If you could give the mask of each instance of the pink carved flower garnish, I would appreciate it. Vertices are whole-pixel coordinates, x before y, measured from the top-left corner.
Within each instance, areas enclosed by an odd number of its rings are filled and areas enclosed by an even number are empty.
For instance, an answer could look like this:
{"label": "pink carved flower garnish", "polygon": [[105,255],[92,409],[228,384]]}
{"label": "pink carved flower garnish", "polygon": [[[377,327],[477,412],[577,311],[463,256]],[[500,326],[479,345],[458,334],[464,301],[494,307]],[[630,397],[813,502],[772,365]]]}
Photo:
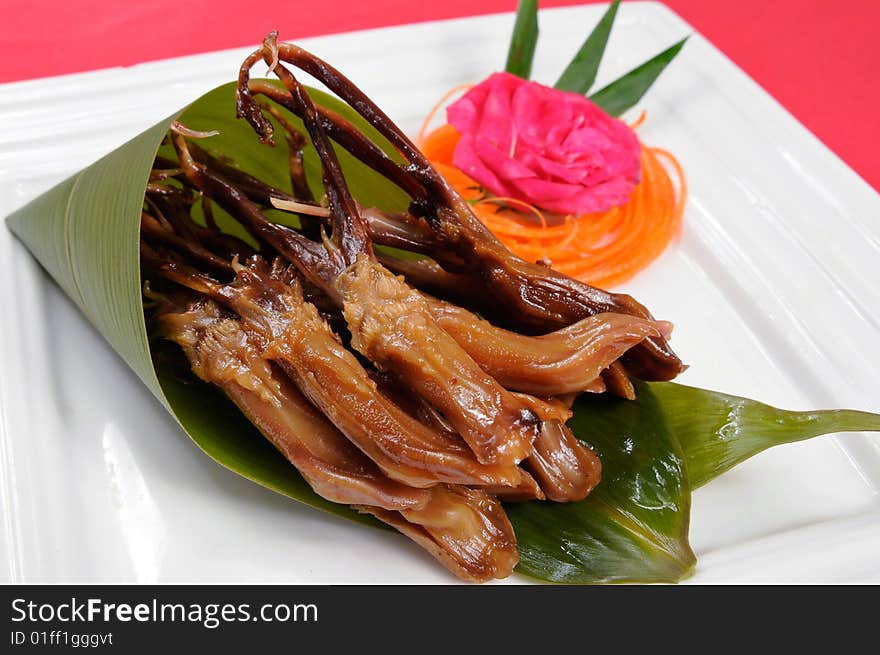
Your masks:
{"label": "pink carved flower garnish", "polygon": [[604,211],[627,200],[640,178],[640,144],[634,132],[623,122],[610,116],[584,96],[558,90],[506,73],[495,73],[447,108],[447,119],[461,134],[453,155],[453,165],[496,195],[515,198],[552,212],[563,214],[582,214]]}

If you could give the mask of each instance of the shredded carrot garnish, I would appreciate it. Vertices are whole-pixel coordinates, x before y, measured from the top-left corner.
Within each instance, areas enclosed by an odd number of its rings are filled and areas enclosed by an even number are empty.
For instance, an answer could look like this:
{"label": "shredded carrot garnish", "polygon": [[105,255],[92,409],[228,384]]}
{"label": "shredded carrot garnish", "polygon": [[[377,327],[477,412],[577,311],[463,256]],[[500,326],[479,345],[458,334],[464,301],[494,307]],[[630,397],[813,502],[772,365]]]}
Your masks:
{"label": "shredded carrot garnish", "polygon": [[643,124],[647,116],[647,111],[643,109],[636,121],[630,124],[630,128],[634,130]]}
{"label": "shredded carrot garnish", "polygon": [[[563,216],[548,214],[520,200],[493,196],[452,164],[454,150],[460,134],[448,123],[419,139],[420,148],[452,186],[470,203],[476,216],[515,254],[530,261],[548,261],[555,269],[596,286],[609,287],[621,284],[646,267],[660,255],[679,232],[687,194],[687,185],[681,165],[669,151],[643,145],[641,152],[641,179],[627,203],[599,213]],[[636,127],[644,120],[644,114],[635,122]]]}
{"label": "shredded carrot garnish", "polygon": [[440,109],[454,96],[470,89],[475,85],[466,83],[452,88],[440,98],[440,99],[430,110],[422,124],[416,142],[421,143],[425,141],[431,122]]}
{"label": "shredded carrot garnish", "polygon": [[484,198],[474,203],[473,206],[478,206],[486,203],[490,203],[505,207],[511,205],[518,206],[536,216],[540,222],[542,230],[546,230],[548,226],[547,222],[543,214],[539,209],[532,205],[516,198],[492,196]]}

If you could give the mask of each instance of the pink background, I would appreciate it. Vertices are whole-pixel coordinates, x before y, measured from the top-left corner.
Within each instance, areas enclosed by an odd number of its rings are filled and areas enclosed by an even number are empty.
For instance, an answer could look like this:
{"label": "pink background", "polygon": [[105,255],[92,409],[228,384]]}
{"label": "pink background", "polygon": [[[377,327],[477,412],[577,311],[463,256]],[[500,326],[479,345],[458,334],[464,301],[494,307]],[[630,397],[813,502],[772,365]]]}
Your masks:
{"label": "pink background", "polygon": [[[220,0],[148,0],[141,2],[119,0],[0,0],[0,82],[63,74],[252,44],[270,29],[277,28],[287,39],[419,21],[509,11],[515,7],[515,0],[437,0],[427,3],[411,0],[286,0],[277,3],[227,2]],[[880,141],[880,85],[876,83],[880,61],[880,3],[870,0],[722,0],[665,0],[668,5],[728,55],[875,188],[880,190],[880,160],[873,149]],[[570,0],[542,0],[541,7],[581,4]]]}

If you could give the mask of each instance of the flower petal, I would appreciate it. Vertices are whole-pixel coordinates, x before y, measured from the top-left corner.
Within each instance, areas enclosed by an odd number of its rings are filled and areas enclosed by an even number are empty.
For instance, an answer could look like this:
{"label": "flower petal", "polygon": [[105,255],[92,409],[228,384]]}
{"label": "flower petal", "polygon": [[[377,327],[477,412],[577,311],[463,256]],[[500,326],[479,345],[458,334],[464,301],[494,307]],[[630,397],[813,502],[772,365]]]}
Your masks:
{"label": "flower petal", "polygon": [[495,73],[475,87],[447,109],[448,120],[462,135],[454,152],[453,164],[494,194],[514,197],[557,213],[587,213],[604,210],[627,200],[640,176],[640,144],[634,132],[624,123],[607,115],[603,110],[582,95],[557,90],[504,73]]}

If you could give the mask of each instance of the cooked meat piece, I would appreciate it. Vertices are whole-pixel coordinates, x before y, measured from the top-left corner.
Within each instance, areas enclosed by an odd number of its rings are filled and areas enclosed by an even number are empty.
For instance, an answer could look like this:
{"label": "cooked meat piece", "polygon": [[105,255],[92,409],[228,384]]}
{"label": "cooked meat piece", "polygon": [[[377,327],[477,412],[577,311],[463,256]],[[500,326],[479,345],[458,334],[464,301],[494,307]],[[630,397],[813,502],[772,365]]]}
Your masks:
{"label": "cooked meat piece", "polygon": [[562,400],[546,400],[519,393],[520,398],[528,402],[542,420],[542,428],[533,446],[532,455],[521,464],[534,478],[548,499],[557,502],[575,502],[585,498],[601,480],[601,462],[597,455],[585,444],[576,438],[571,430],[565,423],[573,415]]}
{"label": "cooked meat piece", "polygon": [[[509,252],[474,215],[467,204],[448,184],[418,149],[381,109],[347,78],[326,62],[293,44],[278,43],[271,34],[262,48],[247,58],[240,68],[237,102],[237,113],[249,121],[264,141],[271,141],[273,127],[252,97],[248,70],[259,60],[273,61],[273,69],[290,92],[292,100],[286,104],[304,119],[308,119],[308,107],[299,101],[300,90],[295,79],[278,61],[292,64],[317,78],[360,114],[399,151],[407,163],[401,167],[365,144],[369,139],[350,136],[358,132],[354,126],[313,110],[313,122],[325,136],[325,123],[334,123],[328,130],[349,136],[340,138],[340,144],[408,192],[414,198],[410,210],[413,217],[425,219],[434,232],[433,240],[442,243],[444,251],[437,254],[453,253],[466,270],[452,272],[467,273],[486,291],[482,306],[475,309],[504,325],[529,333],[544,333],[556,330],[598,313],[625,313],[647,319],[652,318],[646,308],[627,295],[610,293],[570,278],[547,267],[520,259]],[[649,337],[623,356],[629,372],[644,379],[669,380],[683,370],[683,365],[662,337]],[[402,183],[399,178],[409,175],[410,181]],[[446,266],[441,256],[439,264]]]}
{"label": "cooked meat piece", "polygon": [[463,579],[479,582],[508,576],[519,561],[515,535],[503,508],[498,500],[482,491],[458,486],[437,487],[428,505],[421,509],[392,512],[372,507],[360,507],[361,511],[371,514],[392,526],[425,548],[450,570]]}
{"label": "cooked meat piece", "polygon": [[429,303],[437,322],[478,362],[483,369],[506,388],[541,396],[550,396],[587,390],[601,374],[625,352],[647,338],[661,335],[654,322],[625,314],[608,313],[598,314],[546,335],[526,336],[496,327],[465,309],[447,302],[431,299]]}
{"label": "cooked meat piece", "polygon": [[[537,419],[473,361],[471,357],[438,326],[424,300],[399,279],[387,273],[375,259],[364,222],[346,184],[334,152],[318,121],[317,111],[305,90],[287,70],[280,66],[279,74],[303,112],[305,123],[322,162],[332,219],[332,236],[321,244],[309,240],[295,231],[270,223],[244,193],[192,157],[182,136],[175,135],[174,142],[187,178],[241,221],[257,237],[264,240],[294,263],[308,280],[325,291],[341,307],[352,335],[352,345],[380,368],[399,377],[447,417],[483,464],[514,465],[527,456],[537,432]],[[386,297],[377,298],[377,290]]]}
{"label": "cooked meat piece", "polygon": [[398,510],[425,506],[431,492],[405,485],[389,478],[308,402],[283,374],[264,358],[237,318],[233,318],[213,301],[201,298],[177,307],[167,304],[153,316],[154,325],[158,326],[161,336],[181,346],[194,372],[199,378],[220,388],[299,471],[317,494],[331,501],[348,504],[369,504],[389,510]]}
{"label": "cooked meat piece", "polygon": [[163,337],[180,344],[197,376],[221,389],[300,472],[316,493],[331,501],[355,506],[362,511],[371,513],[413,539],[454,573],[467,580],[480,581],[509,575],[518,560],[515,535],[499,503],[484,492],[453,486],[440,485],[427,489],[416,489],[387,478],[373,462],[357,449],[293,387],[289,380],[263,357],[237,318],[233,318],[212,300],[192,300],[183,306],[166,303],[153,317]]}
{"label": "cooked meat piece", "polygon": [[141,252],[145,266],[166,278],[222,303],[240,316],[247,331],[259,340],[262,356],[277,363],[310,401],[327,416],[346,437],[372,459],[388,477],[415,487],[428,487],[441,482],[468,484],[517,485],[520,481],[519,469],[512,465],[488,465],[479,463],[466,445],[426,426],[407,414],[382,394],[356,358],[344,347],[313,305],[304,301],[298,283],[285,284],[271,277],[265,266],[239,266],[235,283],[222,285],[184,264],[163,259],[147,243],[142,243]]}

